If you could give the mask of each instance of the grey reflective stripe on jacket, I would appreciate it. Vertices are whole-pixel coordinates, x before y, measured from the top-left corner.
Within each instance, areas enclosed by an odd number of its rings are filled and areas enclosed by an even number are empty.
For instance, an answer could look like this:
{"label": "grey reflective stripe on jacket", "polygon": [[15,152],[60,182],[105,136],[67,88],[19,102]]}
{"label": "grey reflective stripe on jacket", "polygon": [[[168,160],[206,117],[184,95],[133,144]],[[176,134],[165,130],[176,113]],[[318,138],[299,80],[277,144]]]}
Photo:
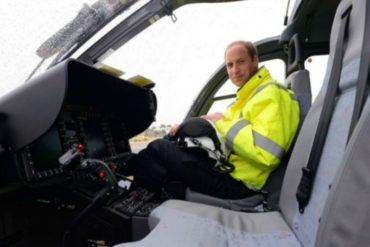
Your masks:
{"label": "grey reflective stripe on jacket", "polygon": [[293,93],[289,92],[288,88],[283,85],[280,84],[275,82],[271,82],[264,84],[257,88],[256,90],[249,100],[253,98],[253,97],[261,91],[268,86],[272,85],[276,85],[279,89],[281,89],[285,91],[289,94],[292,99],[293,100],[298,101],[298,100],[297,96]]}
{"label": "grey reflective stripe on jacket", "polygon": [[[254,139],[254,144],[259,147],[275,156],[280,159],[284,156],[285,152],[285,149],[278,144],[266,137],[260,134],[254,130],[252,130],[253,135]],[[235,153],[234,146],[234,140],[236,136],[240,130],[250,124],[249,123],[246,119],[241,119],[231,127],[226,136],[226,144],[229,149],[233,152]]]}
{"label": "grey reflective stripe on jacket", "polygon": [[[256,89],[256,90],[250,98],[249,100],[251,100],[254,96],[260,92],[268,86],[272,85],[276,85],[278,88],[283,90],[287,92],[290,96],[292,100],[298,101],[298,97],[293,93],[289,92],[288,88],[278,83],[274,82],[271,82],[264,84]],[[243,118],[243,114],[241,111],[239,117],[242,118]],[[234,101],[232,104],[235,103]]]}
{"label": "grey reflective stripe on jacket", "polygon": [[260,147],[266,151],[272,154],[281,160],[284,155],[285,155],[285,151],[283,147],[266,137],[253,130],[253,134],[255,143],[255,145]]}
{"label": "grey reflective stripe on jacket", "polygon": [[231,150],[234,152],[233,146],[233,142],[236,136],[241,129],[246,126],[250,124],[249,123],[247,120],[243,119],[241,119],[231,127],[229,131],[227,132],[226,139],[226,146]]}

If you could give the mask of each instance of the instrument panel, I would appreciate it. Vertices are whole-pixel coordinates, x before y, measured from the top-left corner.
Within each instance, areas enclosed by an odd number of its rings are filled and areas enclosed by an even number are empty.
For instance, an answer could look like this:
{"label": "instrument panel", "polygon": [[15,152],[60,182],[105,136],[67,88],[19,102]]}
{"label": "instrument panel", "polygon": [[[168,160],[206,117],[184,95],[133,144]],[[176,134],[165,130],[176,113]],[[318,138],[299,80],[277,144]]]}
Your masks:
{"label": "instrument panel", "polygon": [[24,168],[24,174],[27,182],[30,182],[55,176],[63,172],[58,161],[59,157],[61,156],[75,145],[82,145],[85,158],[94,158],[102,160],[111,165],[120,166],[124,159],[131,150],[128,141],[127,132],[123,122],[120,118],[112,113],[107,113],[93,106],[84,106],[66,105],[60,114],[57,120],[48,131],[35,141],[25,147],[20,153],[20,162]]}
{"label": "instrument panel", "polygon": [[[84,148],[78,155],[83,154],[85,159],[97,159],[103,161],[113,168],[121,168],[132,155],[128,140],[145,130],[154,121],[157,107],[155,93],[149,88],[141,87],[130,82],[100,71],[95,68],[78,61],[70,59],[62,62],[38,76],[31,79],[27,84],[18,88],[2,99],[0,103],[0,123],[4,130],[0,136],[0,144],[3,149],[0,159],[1,168],[0,177],[0,186],[5,192],[24,185],[35,187],[66,181],[71,177],[76,177],[79,172],[63,171],[60,167],[59,158],[78,145]],[[73,167],[64,167],[68,169]]]}

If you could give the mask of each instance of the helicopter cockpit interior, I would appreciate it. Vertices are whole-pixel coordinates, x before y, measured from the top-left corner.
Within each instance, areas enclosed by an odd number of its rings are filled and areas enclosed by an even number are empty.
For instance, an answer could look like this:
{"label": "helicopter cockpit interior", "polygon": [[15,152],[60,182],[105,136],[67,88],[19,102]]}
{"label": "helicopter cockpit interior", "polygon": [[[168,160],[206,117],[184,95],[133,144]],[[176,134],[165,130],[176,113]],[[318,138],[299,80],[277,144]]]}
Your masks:
{"label": "helicopter cockpit interior", "polygon": [[[261,62],[276,59],[284,60],[287,86],[297,91],[303,90],[301,109],[302,122],[296,142],[277,174],[278,180],[271,183],[277,208],[267,208],[264,195],[258,201],[259,210],[245,209],[240,201],[220,200],[193,193],[184,201],[174,200],[169,193],[159,193],[145,187],[131,187],[133,180],[129,163],[134,154],[129,139],[148,129],[156,118],[157,104],[161,99],[154,94],[153,84],[141,86],[95,67],[105,55],[117,49],[141,31],[166,15],[175,22],[174,10],[185,4],[224,2],[230,1],[193,1],[151,0],[97,41],[75,59],[69,56],[87,40],[79,40],[74,44],[69,44],[46,71],[32,78],[28,82],[0,99],[0,242],[0,246],[115,246],[177,246],[245,246],[305,246],[356,246],[368,244],[369,236],[363,232],[369,227],[368,200],[352,203],[347,197],[353,198],[357,192],[364,198],[370,185],[364,176],[370,172],[364,165],[368,156],[367,147],[369,106],[365,101],[369,58],[368,53],[370,2],[365,0],[324,1],[320,0],[298,0],[286,28],[279,36],[267,37],[255,43]],[[313,146],[315,135],[322,143],[317,162],[322,159],[312,192],[311,204],[306,205],[305,215],[297,204],[296,193],[304,162]],[[186,118],[200,116],[207,113],[213,103],[220,99],[236,97],[235,95],[217,96],[217,92],[228,78],[224,63],[211,77],[191,106]],[[309,72],[304,68],[304,62],[311,55],[330,54],[323,86],[312,106]],[[94,12],[100,5],[96,4],[92,8],[84,7],[77,17],[83,20],[89,12],[98,15],[105,20],[92,24],[100,28],[118,13]],[[324,129],[318,128],[330,92],[332,111]],[[115,10],[125,10],[137,1],[105,1],[116,3]],[[351,221],[357,205],[363,209],[356,217],[356,222]],[[325,87],[332,82],[336,83],[333,92]],[[352,163],[362,165],[352,174]],[[84,32],[82,38],[87,39],[93,34]],[[291,81],[297,81],[299,85],[292,85]],[[354,118],[349,115],[354,108]],[[343,223],[339,214],[348,222]]]}

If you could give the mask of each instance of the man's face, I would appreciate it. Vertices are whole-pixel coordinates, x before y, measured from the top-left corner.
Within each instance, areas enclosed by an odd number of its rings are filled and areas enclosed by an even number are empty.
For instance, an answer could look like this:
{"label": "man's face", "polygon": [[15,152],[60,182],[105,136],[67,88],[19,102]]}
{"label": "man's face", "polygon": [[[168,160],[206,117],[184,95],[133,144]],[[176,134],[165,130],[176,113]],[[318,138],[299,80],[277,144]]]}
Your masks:
{"label": "man's face", "polygon": [[241,45],[236,44],[230,47],[226,50],[225,57],[225,61],[229,77],[236,86],[241,87],[252,77],[257,70],[258,66],[258,59],[256,55],[252,61],[246,48]]}

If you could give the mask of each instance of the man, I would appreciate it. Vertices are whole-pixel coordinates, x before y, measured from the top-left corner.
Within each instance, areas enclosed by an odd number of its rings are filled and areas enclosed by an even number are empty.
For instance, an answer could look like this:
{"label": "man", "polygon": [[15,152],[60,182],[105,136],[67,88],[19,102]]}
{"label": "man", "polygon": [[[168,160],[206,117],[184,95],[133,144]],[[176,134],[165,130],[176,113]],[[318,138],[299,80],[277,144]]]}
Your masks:
{"label": "man", "polygon": [[[229,174],[216,172],[211,168],[214,162],[203,150],[180,148],[175,143],[165,139],[154,141],[145,149],[138,154],[136,161],[135,180],[156,189],[168,186],[173,181],[178,181],[187,187],[199,192],[223,198],[236,199],[251,196],[262,188],[269,175],[278,165],[280,161],[291,145],[299,123],[299,106],[292,91],[288,90],[285,86],[276,82],[265,67],[258,68],[259,61],[255,46],[251,42],[235,41],[228,46],[225,52],[225,61],[228,74],[232,82],[239,88],[237,92],[237,99],[227,110],[224,115],[219,112],[203,116],[202,117],[213,122],[230,152],[228,161],[235,166],[235,170]],[[169,135],[174,135],[179,127],[175,126],[170,131]]]}

